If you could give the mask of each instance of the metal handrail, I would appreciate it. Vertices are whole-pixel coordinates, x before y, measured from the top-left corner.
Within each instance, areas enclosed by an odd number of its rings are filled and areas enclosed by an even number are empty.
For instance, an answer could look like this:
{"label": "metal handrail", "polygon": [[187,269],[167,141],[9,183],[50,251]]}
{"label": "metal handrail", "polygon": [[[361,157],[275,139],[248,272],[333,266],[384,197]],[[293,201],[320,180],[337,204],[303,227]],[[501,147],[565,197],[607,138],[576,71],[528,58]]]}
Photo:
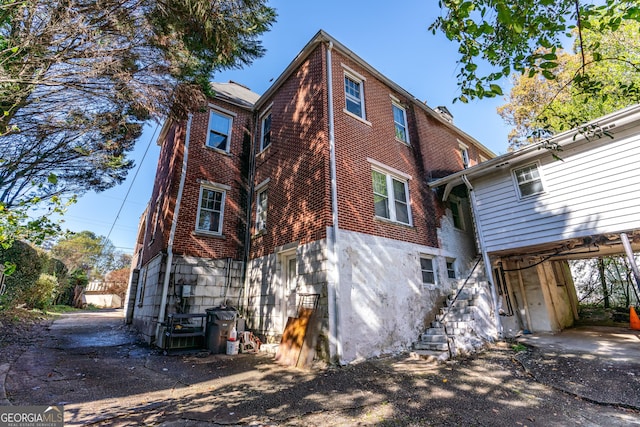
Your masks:
{"label": "metal handrail", "polygon": [[[475,270],[479,264],[482,258],[480,257],[479,256],[474,266],[471,270],[465,281],[461,287],[458,290],[456,294],[450,304],[447,311],[444,315],[440,321],[444,323],[447,315],[448,315],[461,292],[464,288],[473,274]],[[446,335],[446,330],[445,333]]]}

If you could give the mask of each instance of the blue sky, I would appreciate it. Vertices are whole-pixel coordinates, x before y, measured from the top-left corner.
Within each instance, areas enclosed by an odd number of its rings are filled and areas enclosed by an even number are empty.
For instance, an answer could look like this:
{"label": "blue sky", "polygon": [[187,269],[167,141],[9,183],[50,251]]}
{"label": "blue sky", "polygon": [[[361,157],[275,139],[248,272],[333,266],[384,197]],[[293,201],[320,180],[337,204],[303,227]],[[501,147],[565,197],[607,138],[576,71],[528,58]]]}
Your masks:
{"label": "blue sky", "polygon": [[[244,84],[259,94],[263,93],[295,57],[318,30],[323,29],[375,68],[432,108],[443,105],[453,113],[455,125],[475,138],[497,154],[506,153],[508,128],[496,112],[496,108],[506,102],[501,98],[476,101],[468,104],[452,103],[458,92],[456,79],[457,69],[457,46],[440,34],[434,35],[427,28],[440,13],[437,2],[425,0],[373,1],[344,1],[327,0],[320,2],[273,0],[268,3],[277,10],[278,20],[262,39],[267,53],[246,69],[221,72],[213,80],[224,82],[231,80]],[[89,230],[99,235],[108,237],[118,249],[129,253],[133,251],[138,221],[151,195],[159,151],[156,141],[156,124],[147,127],[137,144],[132,157],[136,162],[136,166],[122,185],[99,194],[88,193],[67,211],[63,227],[75,231]]]}

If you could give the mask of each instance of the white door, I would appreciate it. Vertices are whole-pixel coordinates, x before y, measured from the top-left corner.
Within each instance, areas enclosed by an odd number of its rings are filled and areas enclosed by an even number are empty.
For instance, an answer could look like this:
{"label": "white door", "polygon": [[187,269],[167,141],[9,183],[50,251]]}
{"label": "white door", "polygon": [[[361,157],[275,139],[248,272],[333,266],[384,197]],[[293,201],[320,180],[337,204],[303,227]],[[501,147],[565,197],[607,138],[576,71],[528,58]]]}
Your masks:
{"label": "white door", "polygon": [[288,317],[297,317],[296,306],[297,262],[295,253],[284,258],[283,267],[283,311],[283,325],[285,325]]}

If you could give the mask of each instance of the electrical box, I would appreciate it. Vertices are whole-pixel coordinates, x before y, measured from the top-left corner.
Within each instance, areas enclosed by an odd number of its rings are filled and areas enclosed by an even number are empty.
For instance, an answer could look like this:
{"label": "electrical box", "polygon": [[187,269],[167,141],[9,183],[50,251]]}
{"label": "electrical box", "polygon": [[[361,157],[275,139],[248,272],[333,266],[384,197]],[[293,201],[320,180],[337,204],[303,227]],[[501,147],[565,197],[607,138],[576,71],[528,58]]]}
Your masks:
{"label": "electrical box", "polygon": [[190,285],[182,285],[181,293],[181,297],[184,298],[193,296],[192,295],[192,286]]}

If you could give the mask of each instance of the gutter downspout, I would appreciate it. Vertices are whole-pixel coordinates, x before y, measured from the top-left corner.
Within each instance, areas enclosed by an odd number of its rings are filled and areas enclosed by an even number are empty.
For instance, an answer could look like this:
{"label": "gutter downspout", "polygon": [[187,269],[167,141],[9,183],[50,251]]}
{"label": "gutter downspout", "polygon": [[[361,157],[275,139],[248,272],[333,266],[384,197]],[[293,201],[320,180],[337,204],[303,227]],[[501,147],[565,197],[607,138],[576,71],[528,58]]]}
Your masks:
{"label": "gutter downspout", "polygon": [[341,334],[339,326],[339,311],[338,307],[339,295],[339,278],[337,254],[338,249],[337,245],[338,237],[338,216],[337,183],[335,143],[334,122],[334,113],[332,80],[332,56],[333,42],[329,41],[326,55],[327,71],[328,120],[329,134],[330,162],[331,193],[332,215],[332,228],[329,234],[329,256],[331,268],[328,283],[328,303],[330,360],[337,360],[339,364],[344,364],[342,360],[342,347]]}
{"label": "gutter downspout", "polygon": [[[247,302],[246,307],[248,309],[249,278],[247,274],[248,269],[248,265],[250,261],[251,231],[252,223],[251,224],[252,206],[255,190],[254,179],[255,181],[256,159],[256,147],[258,135],[258,127],[260,119],[259,111],[255,111],[254,114],[253,126],[249,151],[248,191],[247,192],[247,206],[245,240],[245,248],[242,266],[242,275],[243,289],[242,294],[238,300],[238,309],[244,309],[246,305],[239,300],[245,297]],[[244,315],[249,315],[247,310]]]}
{"label": "gutter downspout", "polygon": [[495,287],[493,280],[490,280],[492,273],[491,263],[485,248],[486,247],[481,224],[480,224],[477,206],[477,202],[473,186],[468,179],[466,175],[462,175],[461,178],[469,191],[470,195],[473,215],[476,219],[475,223],[478,236],[478,240],[485,267],[487,279],[489,281],[494,308],[494,315],[497,333],[500,339],[503,335],[502,325],[498,310],[498,300]]}
{"label": "gutter downspout", "polygon": [[171,266],[173,261],[173,246],[182,195],[186,178],[186,174],[188,158],[188,151],[190,138],[191,126],[193,116],[190,112],[188,117],[183,157],[180,181],[169,238],[168,243],[162,294],[158,319],[156,326],[156,343],[159,339],[160,325],[164,320],[166,312],[166,306],[168,290],[170,279]]}

